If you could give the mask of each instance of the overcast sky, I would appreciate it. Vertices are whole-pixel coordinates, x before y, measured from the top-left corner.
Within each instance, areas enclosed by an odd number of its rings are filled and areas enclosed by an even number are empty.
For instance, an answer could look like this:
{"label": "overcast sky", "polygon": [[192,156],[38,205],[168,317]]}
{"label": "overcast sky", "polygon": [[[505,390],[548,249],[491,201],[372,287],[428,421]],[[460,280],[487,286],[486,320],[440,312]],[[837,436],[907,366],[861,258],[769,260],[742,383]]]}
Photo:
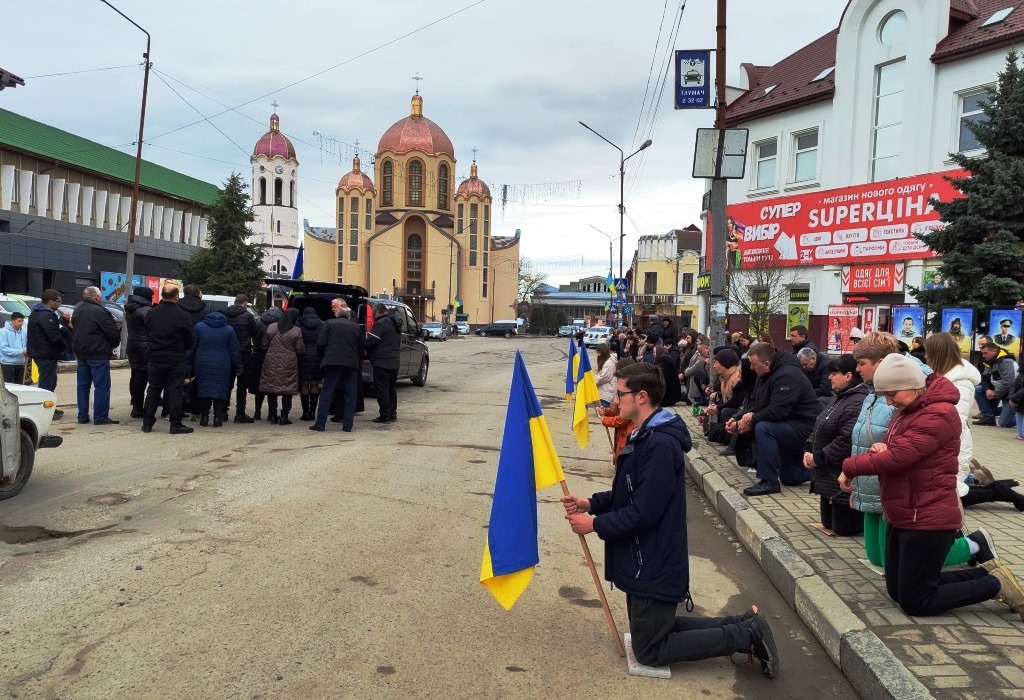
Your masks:
{"label": "overcast sky", "polygon": [[[651,136],[655,145],[627,163],[626,265],[639,235],[660,234],[698,222],[703,183],[690,179],[695,128],[712,125],[711,110],[675,112],[672,103],[672,72],[653,115],[640,114],[660,28],[661,37],[647,101],[655,95],[679,1],[542,0],[466,0],[343,2],[324,0],[178,0],[173,3],[119,0],[113,3],[152,34],[154,74],[150,81],[144,158],[219,185],[234,169],[249,179],[249,154],[265,130],[276,98],[283,131],[293,139],[299,157],[299,217],[316,226],[333,226],[334,186],[351,165],[351,152],[323,146],[314,131],[340,144],[356,142],[372,153],[385,129],[408,113],[416,73],[423,77],[424,114],[445,129],[456,148],[458,178],[467,177],[476,146],[481,177],[493,186],[495,236],[522,230],[522,255],[536,261],[554,283],[607,272],[608,241],[588,225],[617,235],[618,153],[576,123],[580,119],[626,150]],[[139,66],[48,78],[35,76],[140,63],[145,37],[98,0],[18,0],[5,4],[2,66],[26,79],[27,85],[0,93],[2,107],[130,153],[137,132],[142,76]],[[771,64],[835,27],[847,0],[730,1],[728,82],[737,83],[740,62]],[[713,0],[688,0],[673,48],[713,48],[715,20]],[[510,189],[528,199],[502,207],[495,186],[564,183],[548,188]],[[341,63],[345,63],[295,86],[285,86]],[[399,37],[470,7],[407,38]],[[212,120],[168,133],[203,117]]]}

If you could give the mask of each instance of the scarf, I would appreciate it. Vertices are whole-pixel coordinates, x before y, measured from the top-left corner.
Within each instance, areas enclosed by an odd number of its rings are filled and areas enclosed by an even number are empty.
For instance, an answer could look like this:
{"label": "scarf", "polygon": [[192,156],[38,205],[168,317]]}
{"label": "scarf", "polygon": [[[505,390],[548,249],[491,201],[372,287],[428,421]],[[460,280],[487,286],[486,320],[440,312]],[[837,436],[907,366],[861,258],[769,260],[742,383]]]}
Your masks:
{"label": "scarf", "polygon": [[286,311],[281,319],[278,323],[278,329],[280,334],[283,335],[289,331],[294,327],[295,323],[299,316],[298,310],[294,308],[291,308]]}
{"label": "scarf", "polygon": [[741,377],[739,370],[739,364],[726,369],[719,376],[721,393],[725,403],[730,402],[734,391]]}

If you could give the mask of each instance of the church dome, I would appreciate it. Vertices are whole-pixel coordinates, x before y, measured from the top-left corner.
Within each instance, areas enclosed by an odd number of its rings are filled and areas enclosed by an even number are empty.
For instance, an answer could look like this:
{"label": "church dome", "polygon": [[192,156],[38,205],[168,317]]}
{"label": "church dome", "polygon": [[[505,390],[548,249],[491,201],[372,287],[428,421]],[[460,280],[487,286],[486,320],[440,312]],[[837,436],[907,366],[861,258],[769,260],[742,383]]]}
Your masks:
{"label": "church dome", "polygon": [[255,147],[253,153],[254,158],[261,155],[270,159],[278,157],[298,162],[295,149],[290,140],[279,131],[279,116],[275,112],[270,119],[270,130],[260,138]]}
{"label": "church dome", "polygon": [[455,158],[454,148],[450,139],[438,125],[422,115],[422,97],[417,94],[412,98],[410,115],[393,124],[384,134],[380,140],[377,153],[387,150],[400,154],[414,150],[418,150],[430,155],[445,154]]}
{"label": "church dome", "polygon": [[490,198],[491,194],[488,185],[482,180],[478,179],[478,170],[475,161],[471,167],[471,172],[470,177],[462,182],[459,186],[456,192],[456,196],[463,196],[468,197],[474,195],[484,198]]}
{"label": "church dome", "polygon": [[365,174],[361,172],[359,156],[357,154],[353,160],[353,170],[345,175],[339,180],[338,189],[348,189],[355,188],[372,191],[375,189],[372,180]]}

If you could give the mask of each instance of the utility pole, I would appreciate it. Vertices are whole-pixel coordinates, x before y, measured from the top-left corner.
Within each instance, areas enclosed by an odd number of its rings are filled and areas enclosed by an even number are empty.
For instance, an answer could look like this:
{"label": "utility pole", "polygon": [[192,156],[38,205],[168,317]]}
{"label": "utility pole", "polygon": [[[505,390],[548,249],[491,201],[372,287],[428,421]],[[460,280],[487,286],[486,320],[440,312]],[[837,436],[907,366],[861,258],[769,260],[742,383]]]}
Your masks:
{"label": "utility pole", "polygon": [[[716,113],[715,128],[719,130],[718,149],[716,156],[716,172],[719,176],[712,179],[710,194],[710,208],[712,221],[710,258],[707,266],[711,274],[711,286],[709,298],[709,318],[718,300],[726,301],[726,289],[728,280],[726,214],[728,195],[728,180],[720,176],[725,141],[724,137],[726,98],[726,0],[717,0],[717,22],[716,31],[717,39],[715,81],[716,93]],[[708,331],[714,346],[723,345],[728,334],[725,326],[728,320],[715,317],[716,321]]]}

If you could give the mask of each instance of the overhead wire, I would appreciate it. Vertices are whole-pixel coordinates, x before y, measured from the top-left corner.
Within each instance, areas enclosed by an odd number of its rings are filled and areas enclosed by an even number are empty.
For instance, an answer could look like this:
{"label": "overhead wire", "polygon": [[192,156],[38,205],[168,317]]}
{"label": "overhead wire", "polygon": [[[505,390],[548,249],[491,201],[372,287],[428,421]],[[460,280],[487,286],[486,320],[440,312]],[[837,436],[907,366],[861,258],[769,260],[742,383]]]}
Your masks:
{"label": "overhead wire", "polygon": [[106,71],[127,68],[143,64],[125,64],[125,65],[70,71],[55,73],[30,76],[26,76],[25,80],[32,79],[36,79],[72,75],[87,73]]}
{"label": "overhead wire", "polygon": [[[227,140],[247,156],[249,155],[248,150],[241,147],[238,143],[233,140],[208,117],[206,116],[166,81],[160,73],[155,72],[158,79],[163,83],[177,96],[194,111],[202,117],[204,121],[208,123]],[[144,138],[144,143],[147,141]]]}
{"label": "overhead wire", "polygon": [[656,61],[667,10],[668,0],[665,0],[654,49],[644,94],[633,137],[631,144],[631,150],[636,147],[637,137],[645,108]]}

